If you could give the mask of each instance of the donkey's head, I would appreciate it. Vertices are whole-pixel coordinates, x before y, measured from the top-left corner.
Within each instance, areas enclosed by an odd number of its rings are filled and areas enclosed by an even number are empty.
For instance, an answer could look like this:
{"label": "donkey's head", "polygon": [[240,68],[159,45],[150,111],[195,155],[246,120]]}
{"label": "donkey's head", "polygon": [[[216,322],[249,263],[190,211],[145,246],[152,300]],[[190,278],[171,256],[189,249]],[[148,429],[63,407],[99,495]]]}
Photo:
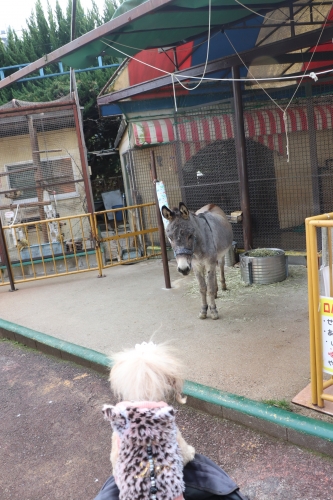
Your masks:
{"label": "donkey's head", "polygon": [[179,209],[175,208],[171,210],[165,206],[162,207],[162,213],[165,219],[169,221],[166,231],[167,236],[175,253],[178,266],[178,271],[185,275],[189,274],[191,269],[191,265],[195,242],[195,232],[196,228],[191,219],[189,210],[187,208],[184,203],[180,202]]}

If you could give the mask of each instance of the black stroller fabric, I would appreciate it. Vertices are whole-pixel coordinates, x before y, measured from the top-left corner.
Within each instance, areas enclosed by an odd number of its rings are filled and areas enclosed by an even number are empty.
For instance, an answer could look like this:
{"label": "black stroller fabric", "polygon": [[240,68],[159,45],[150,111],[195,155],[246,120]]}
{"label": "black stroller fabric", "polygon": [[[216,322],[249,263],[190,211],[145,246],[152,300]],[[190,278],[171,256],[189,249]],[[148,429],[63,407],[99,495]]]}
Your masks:
{"label": "black stroller fabric", "polygon": [[[185,500],[250,500],[240,492],[238,487],[234,481],[229,477],[227,473],[211,460],[201,454],[196,454],[194,459],[184,467],[184,479],[186,488],[184,494]],[[119,500],[119,491],[112,475],[106,482],[97,496],[94,500]]]}

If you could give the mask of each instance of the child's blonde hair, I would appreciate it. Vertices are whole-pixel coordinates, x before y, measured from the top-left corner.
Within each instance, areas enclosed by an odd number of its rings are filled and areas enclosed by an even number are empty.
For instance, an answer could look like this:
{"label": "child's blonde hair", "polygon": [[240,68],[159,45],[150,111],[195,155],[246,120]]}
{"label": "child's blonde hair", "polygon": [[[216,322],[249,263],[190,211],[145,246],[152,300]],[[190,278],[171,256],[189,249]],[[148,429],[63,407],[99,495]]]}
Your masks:
{"label": "child's blonde hair", "polygon": [[137,344],[134,349],[126,349],[111,356],[113,364],[110,374],[111,389],[120,400],[133,401],[164,401],[169,402],[175,399],[181,403],[185,403],[186,399],[181,396],[184,380],[184,364],[178,359],[174,349],[166,343],[160,344],[148,343],[144,342],[141,344]]}

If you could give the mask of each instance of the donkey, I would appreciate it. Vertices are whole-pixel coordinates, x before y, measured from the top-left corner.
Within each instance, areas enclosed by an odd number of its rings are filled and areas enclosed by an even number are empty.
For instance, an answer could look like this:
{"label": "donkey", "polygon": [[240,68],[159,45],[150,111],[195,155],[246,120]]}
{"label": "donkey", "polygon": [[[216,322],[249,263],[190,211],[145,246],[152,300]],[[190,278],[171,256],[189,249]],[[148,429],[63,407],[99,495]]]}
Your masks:
{"label": "donkey", "polygon": [[[226,290],[224,271],[224,256],[232,245],[233,237],[232,227],[222,209],[213,204],[206,205],[194,213],[189,211],[183,202],[179,203],[179,209],[175,208],[171,210],[164,205],[162,209],[162,214],[169,222],[166,228],[166,234],[170,241],[175,254],[178,266],[178,271],[184,275],[188,275],[192,266],[199,285],[202,303],[199,319],[206,319],[208,310],[207,295],[212,319],[219,319],[215,301],[218,291],[216,272],[216,266],[220,266],[222,290]],[[206,282],[206,272],[207,274],[207,285]]]}

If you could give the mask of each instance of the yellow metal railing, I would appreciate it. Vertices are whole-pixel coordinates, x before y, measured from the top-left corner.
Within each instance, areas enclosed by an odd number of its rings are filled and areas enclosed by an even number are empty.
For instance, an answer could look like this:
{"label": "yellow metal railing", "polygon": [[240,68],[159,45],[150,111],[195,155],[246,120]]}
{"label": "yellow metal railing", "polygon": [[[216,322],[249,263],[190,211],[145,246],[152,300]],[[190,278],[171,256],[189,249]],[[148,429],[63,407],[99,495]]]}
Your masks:
{"label": "yellow metal railing", "polygon": [[[333,376],[324,381],[323,344],[321,294],[321,280],[319,265],[319,260],[317,234],[318,228],[327,228],[327,243],[322,250],[322,255],[326,252],[328,256],[328,274],[329,278],[328,293],[328,297],[333,297],[333,269],[332,265],[333,259],[332,241],[333,213],[329,213],[305,219],[306,235],[307,257],[308,281],[309,324],[310,332],[310,356],[311,378],[311,388],[312,404],[320,407],[324,407],[324,400],[333,401],[333,396],[324,392],[329,387],[333,384]],[[333,314],[332,316],[332,326],[333,324]]]}
{"label": "yellow metal railing", "polygon": [[144,204],[102,211],[98,212],[94,214],[95,222],[95,231],[98,236],[100,247],[103,251],[105,259],[103,265],[104,268],[111,267],[126,263],[131,263],[161,255],[161,250],[156,241],[158,241],[158,228],[156,225],[156,206],[154,202]]}
{"label": "yellow metal railing", "polygon": [[[93,217],[89,214],[77,215],[11,225],[3,227],[4,237],[14,282],[18,283],[96,270],[102,271],[96,245],[96,240]],[[8,278],[5,267],[1,265],[1,274],[0,285],[8,284]]]}
{"label": "yellow metal railing", "polygon": [[[140,205],[125,207],[88,214],[83,214],[3,226],[6,247],[14,283],[19,283],[97,270],[102,277],[102,269],[126,263],[131,263],[161,255],[161,251],[158,241],[158,228],[156,224],[156,207],[154,202]],[[8,272],[6,266],[0,262],[0,286],[9,284]]]}

